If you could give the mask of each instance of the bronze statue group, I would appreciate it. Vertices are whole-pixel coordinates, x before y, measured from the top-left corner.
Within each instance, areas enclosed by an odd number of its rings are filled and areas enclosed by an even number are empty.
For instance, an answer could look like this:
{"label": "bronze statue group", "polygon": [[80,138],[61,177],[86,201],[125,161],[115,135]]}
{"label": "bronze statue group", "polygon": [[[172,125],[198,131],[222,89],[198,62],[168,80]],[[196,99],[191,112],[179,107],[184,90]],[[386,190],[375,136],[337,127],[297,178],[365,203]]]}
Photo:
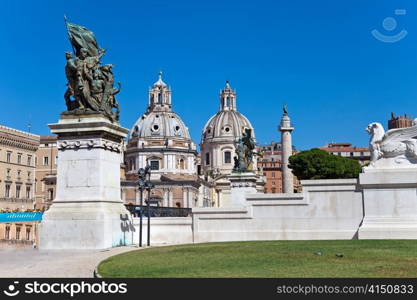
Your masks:
{"label": "bronze statue group", "polygon": [[100,60],[106,51],[98,47],[94,34],[86,28],[75,24],[66,23],[69,37],[71,43],[76,57],[74,58],[72,52],[66,52],[66,57],[67,63],[65,69],[67,80],[67,89],[64,95],[67,107],[67,112],[74,113],[81,113],[98,112],[104,114],[113,122],[118,122],[119,118],[119,106],[115,96],[120,90],[120,83],[118,83],[118,88],[114,88],[114,76],[112,70],[113,64],[102,65]]}

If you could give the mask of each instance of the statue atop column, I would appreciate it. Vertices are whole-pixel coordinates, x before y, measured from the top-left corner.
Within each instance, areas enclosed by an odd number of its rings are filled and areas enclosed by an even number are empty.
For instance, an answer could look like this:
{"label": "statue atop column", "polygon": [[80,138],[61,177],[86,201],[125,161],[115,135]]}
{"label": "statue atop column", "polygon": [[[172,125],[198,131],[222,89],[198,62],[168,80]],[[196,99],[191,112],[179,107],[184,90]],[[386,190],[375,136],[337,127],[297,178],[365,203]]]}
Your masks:
{"label": "statue atop column", "polygon": [[254,150],[256,145],[252,135],[251,129],[245,129],[242,138],[239,139],[236,144],[236,148],[235,152],[237,156],[234,157],[234,166],[233,171],[240,173],[250,171],[253,169],[253,156],[257,154]]}
{"label": "statue atop column", "polygon": [[65,20],[69,38],[74,52],[66,52],[66,57],[67,63],[65,69],[67,80],[67,89],[64,95],[67,107],[66,113],[81,113],[96,112],[101,113],[106,116],[113,122],[119,122],[119,105],[115,97],[120,90],[120,83],[118,83],[118,88],[114,88],[114,76],[112,70],[113,65],[102,65],[100,60],[105,53],[105,49],[99,48],[94,33],[82,26],[69,23]]}

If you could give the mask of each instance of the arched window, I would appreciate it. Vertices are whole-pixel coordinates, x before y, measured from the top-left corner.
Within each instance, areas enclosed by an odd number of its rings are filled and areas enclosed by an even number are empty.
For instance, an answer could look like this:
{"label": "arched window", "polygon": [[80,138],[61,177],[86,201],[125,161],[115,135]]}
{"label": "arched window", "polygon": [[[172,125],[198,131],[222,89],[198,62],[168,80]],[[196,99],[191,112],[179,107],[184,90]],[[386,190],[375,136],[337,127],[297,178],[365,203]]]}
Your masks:
{"label": "arched window", "polygon": [[162,101],[162,93],[158,93],[158,103],[160,103],[161,105]]}
{"label": "arched window", "polygon": [[210,154],[207,152],[205,156],[205,161],[206,165],[209,165],[210,163]]}
{"label": "arched window", "polygon": [[224,154],[224,163],[227,164],[231,163],[231,152],[229,151],[225,151]]}
{"label": "arched window", "polygon": [[181,158],[179,161],[179,167],[181,170],[185,169],[185,164],[184,159]]}

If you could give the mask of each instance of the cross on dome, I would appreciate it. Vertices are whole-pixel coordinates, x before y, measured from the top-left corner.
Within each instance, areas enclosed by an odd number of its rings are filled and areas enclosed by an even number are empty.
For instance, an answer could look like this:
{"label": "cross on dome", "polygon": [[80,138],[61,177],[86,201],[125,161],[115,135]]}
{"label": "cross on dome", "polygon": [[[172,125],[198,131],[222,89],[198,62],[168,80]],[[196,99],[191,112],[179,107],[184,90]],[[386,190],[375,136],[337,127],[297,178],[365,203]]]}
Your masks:
{"label": "cross on dome", "polygon": [[158,75],[158,79],[153,85],[153,87],[167,87],[167,85],[162,79],[162,71],[159,71]]}
{"label": "cross on dome", "polygon": [[226,90],[227,89],[231,89],[230,85],[229,80],[226,80],[226,83],[224,89]]}

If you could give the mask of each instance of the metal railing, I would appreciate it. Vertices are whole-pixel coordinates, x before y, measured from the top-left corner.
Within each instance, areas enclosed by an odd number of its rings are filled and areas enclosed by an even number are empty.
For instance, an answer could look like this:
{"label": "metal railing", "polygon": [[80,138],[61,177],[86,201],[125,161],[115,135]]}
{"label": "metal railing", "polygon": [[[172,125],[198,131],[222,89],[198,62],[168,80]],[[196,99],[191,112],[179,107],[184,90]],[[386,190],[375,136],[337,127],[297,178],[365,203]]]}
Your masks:
{"label": "metal railing", "polygon": [[[191,216],[192,212],[191,208],[186,208],[166,207],[150,206],[149,209],[149,213],[150,217],[186,217]],[[148,217],[148,207],[146,206],[127,204],[126,207],[129,211],[134,217],[139,217],[142,212],[142,216]]]}

